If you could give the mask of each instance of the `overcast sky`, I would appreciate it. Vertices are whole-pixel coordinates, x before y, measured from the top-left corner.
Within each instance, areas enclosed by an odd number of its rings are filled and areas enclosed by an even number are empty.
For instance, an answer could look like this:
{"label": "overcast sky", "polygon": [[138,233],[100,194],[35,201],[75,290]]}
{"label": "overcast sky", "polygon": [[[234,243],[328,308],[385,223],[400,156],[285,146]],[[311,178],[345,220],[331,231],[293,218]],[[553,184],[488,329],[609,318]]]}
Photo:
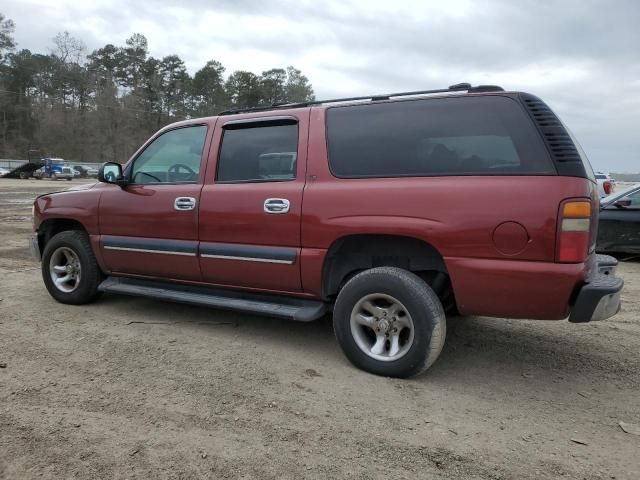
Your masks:
{"label": "overcast sky", "polygon": [[257,73],[270,68],[294,65],[309,77],[318,99],[334,97],[442,87],[465,81],[474,84],[497,84],[511,90],[524,90],[541,96],[573,130],[597,170],[640,172],[640,0],[576,1],[511,0],[439,1],[366,0],[336,1],[322,0],[183,0],[179,2],[160,0],[140,2],[129,0],[2,0],[0,11],[15,21],[17,46],[39,52],[50,51],[55,33],[66,30],[86,43],[89,52],[108,43],[121,45],[134,31],[146,35],[152,56],[160,57],[175,53],[183,59],[192,74],[210,59],[220,60],[230,72],[239,68]]}

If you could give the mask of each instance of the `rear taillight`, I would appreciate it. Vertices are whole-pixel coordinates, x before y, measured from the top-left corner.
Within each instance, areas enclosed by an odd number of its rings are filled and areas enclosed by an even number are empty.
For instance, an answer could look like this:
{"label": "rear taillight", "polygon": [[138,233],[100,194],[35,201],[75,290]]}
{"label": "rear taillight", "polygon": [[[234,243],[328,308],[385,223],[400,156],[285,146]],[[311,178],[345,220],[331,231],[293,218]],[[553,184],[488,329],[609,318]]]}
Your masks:
{"label": "rear taillight", "polygon": [[607,181],[603,182],[603,189],[606,195],[610,195],[612,192],[612,185],[610,181]]}
{"label": "rear taillight", "polygon": [[590,201],[581,200],[579,201],[565,201],[561,206],[558,221],[558,238],[557,261],[565,263],[577,263],[582,262],[586,259],[589,250],[592,207]]}

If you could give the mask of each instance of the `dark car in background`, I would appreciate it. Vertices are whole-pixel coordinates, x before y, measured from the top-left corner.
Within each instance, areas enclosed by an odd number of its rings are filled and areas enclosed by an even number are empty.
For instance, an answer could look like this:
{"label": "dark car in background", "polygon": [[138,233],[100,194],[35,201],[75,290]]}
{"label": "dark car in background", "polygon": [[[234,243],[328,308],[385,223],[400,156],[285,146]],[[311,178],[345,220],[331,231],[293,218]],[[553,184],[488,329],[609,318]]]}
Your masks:
{"label": "dark car in background", "polygon": [[78,165],[73,165],[72,168],[75,172],[74,175],[79,176],[81,177],[79,178],[85,178],[88,176],[87,172],[88,168]]}
{"label": "dark car in background", "polygon": [[597,242],[597,252],[640,253],[640,183],[624,191],[606,197],[601,200],[601,206]]}

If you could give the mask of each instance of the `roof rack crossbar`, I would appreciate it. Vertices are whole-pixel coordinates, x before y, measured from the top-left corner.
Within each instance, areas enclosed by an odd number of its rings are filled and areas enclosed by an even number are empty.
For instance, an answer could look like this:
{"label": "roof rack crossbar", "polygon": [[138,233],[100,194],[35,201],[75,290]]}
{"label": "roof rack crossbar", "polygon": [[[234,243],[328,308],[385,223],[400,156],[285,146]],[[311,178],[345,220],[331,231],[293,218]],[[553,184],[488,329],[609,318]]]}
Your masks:
{"label": "roof rack crossbar", "polygon": [[357,101],[374,101],[387,100],[391,98],[407,96],[416,96],[443,93],[465,91],[469,92],[492,91],[503,91],[502,87],[492,86],[483,86],[473,87],[468,83],[458,83],[447,88],[417,91],[401,92],[379,95],[374,95],[350,97],[294,103],[278,103],[270,105],[239,108],[222,111],[217,115],[226,115],[242,113],[265,111],[282,108],[301,108],[316,105]]}

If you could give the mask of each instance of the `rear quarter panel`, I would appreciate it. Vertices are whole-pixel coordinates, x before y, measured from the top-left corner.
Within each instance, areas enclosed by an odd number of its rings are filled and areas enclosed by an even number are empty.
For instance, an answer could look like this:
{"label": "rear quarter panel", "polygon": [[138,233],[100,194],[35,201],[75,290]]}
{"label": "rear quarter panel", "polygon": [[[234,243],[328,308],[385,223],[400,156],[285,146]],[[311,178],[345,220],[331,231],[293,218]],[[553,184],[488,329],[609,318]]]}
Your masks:
{"label": "rear quarter panel", "polygon": [[[554,176],[460,176],[354,179],[334,178],[328,167],[323,108],[313,109],[309,143],[308,179],[304,194],[302,232],[303,258],[303,286],[316,294],[321,291],[322,254],[340,237],[353,234],[392,234],[418,238],[434,246],[443,256],[451,278],[458,303],[469,306],[466,313],[513,316],[522,316],[524,311],[510,302],[506,308],[491,309],[490,302],[495,303],[495,296],[479,302],[478,296],[498,293],[509,294],[509,270],[519,271],[516,296],[521,301],[525,295],[521,287],[532,280],[540,281],[555,268],[556,230],[558,210],[561,201],[568,198],[590,198],[595,185],[583,178]],[[535,309],[538,317],[562,317],[567,309],[570,293],[582,277],[581,266],[568,268],[560,265],[561,290],[550,313],[548,308]],[[516,222],[526,230],[525,240],[512,238],[522,243],[522,247],[506,253],[499,250],[494,239],[495,228],[506,222]],[[466,259],[490,261],[481,265],[467,263]],[[501,240],[503,244],[511,241],[508,229]],[[469,283],[483,278],[488,282],[486,286]],[[536,290],[535,301],[545,301]],[[494,272],[491,276],[482,276],[482,271]],[[534,266],[534,262],[544,262],[547,266]]]}

